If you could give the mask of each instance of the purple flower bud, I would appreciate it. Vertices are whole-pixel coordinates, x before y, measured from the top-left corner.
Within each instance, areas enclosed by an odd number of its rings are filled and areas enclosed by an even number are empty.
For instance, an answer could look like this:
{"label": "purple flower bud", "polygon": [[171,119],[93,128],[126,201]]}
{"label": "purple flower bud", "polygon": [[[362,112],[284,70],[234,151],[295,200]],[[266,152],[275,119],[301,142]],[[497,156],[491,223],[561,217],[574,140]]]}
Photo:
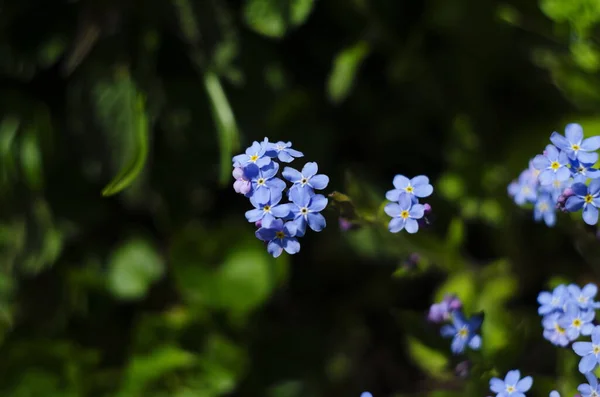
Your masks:
{"label": "purple flower bud", "polygon": [[458,363],[455,368],[455,373],[457,377],[461,378],[465,378],[468,376],[471,365],[469,361],[467,360]]}
{"label": "purple flower bud", "polygon": [[255,226],[258,228],[261,228],[262,226],[262,220],[258,220],[260,221],[255,222]]}
{"label": "purple flower bud", "polygon": [[429,203],[425,203],[423,204],[424,210],[424,216],[426,216],[430,214],[432,210],[432,208]]}
{"label": "purple flower bud", "polygon": [[244,195],[250,192],[252,186],[250,181],[248,181],[241,179],[239,179],[234,182],[233,187],[236,193],[239,193]]}
{"label": "purple flower bud", "polygon": [[440,323],[449,320],[453,312],[462,308],[462,303],[459,298],[455,295],[451,294],[447,294],[442,301],[438,303],[434,303],[430,308],[428,315],[428,321],[435,323]]}
{"label": "purple flower bud", "polygon": [[451,294],[447,294],[444,299],[444,302],[446,302],[448,306],[449,311],[451,312],[456,310],[460,310],[462,307],[462,303],[459,298],[455,295]]}
{"label": "purple flower bud", "polygon": [[565,189],[557,199],[556,207],[557,209],[562,211],[563,212],[568,212],[565,206],[568,198],[574,195],[573,191],[570,187]]}
{"label": "purple flower bud", "polygon": [[339,226],[342,231],[347,231],[351,229],[353,225],[352,224],[350,221],[345,218],[341,217],[339,219]]}
{"label": "purple flower bud", "polygon": [[239,167],[235,167],[233,170],[232,174],[233,178],[237,180],[245,178],[244,177],[244,172],[243,168]]}
{"label": "purple flower bud", "polygon": [[567,187],[562,193],[562,195],[566,198],[573,196],[575,194],[571,187]]}

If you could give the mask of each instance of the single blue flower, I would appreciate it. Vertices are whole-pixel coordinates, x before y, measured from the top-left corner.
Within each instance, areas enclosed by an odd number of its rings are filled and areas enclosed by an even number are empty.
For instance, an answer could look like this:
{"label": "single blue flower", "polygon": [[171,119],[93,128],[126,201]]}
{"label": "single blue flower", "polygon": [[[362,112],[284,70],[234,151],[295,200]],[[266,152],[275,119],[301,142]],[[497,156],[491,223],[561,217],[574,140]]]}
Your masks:
{"label": "single blue flower", "polygon": [[318,194],[313,195],[306,189],[290,189],[290,197],[293,202],[288,204],[289,210],[297,227],[297,236],[300,237],[304,236],[307,224],[313,231],[320,232],[326,227],[326,221],[324,217],[320,212],[327,207],[328,199],[322,195]]}
{"label": "single blue flower", "polygon": [[396,175],[393,180],[393,184],[396,189],[391,190],[386,193],[386,199],[390,201],[397,202],[401,195],[408,195],[414,203],[418,203],[418,198],[424,198],[429,196],[433,193],[433,188],[429,181],[428,176],[420,175],[410,179],[402,175]]}
{"label": "single blue flower", "polygon": [[294,184],[290,190],[290,194],[292,189],[306,189],[309,193],[313,193],[313,189],[320,190],[325,189],[329,182],[329,177],[323,174],[317,174],[318,170],[318,166],[316,162],[309,162],[304,165],[301,173],[295,169],[287,166],[282,173],[283,177]]}
{"label": "single blue flower", "polygon": [[549,185],[556,179],[560,182],[565,181],[570,178],[570,170],[567,168],[568,160],[566,153],[557,151],[559,150],[553,145],[547,145],[543,155],[537,155],[533,160],[533,164],[537,169],[541,171],[538,177],[539,181],[542,186]]}
{"label": "single blue flower", "polygon": [[267,146],[263,143],[255,141],[251,146],[247,148],[244,154],[234,156],[232,160],[234,167],[242,167],[247,165],[251,163],[256,164],[260,169],[266,166],[271,162],[271,158],[265,155]]}
{"label": "single blue flower", "polygon": [[597,378],[595,374],[591,373],[586,373],[585,376],[588,382],[589,383],[584,383],[579,385],[577,390],[581,393],[581,397],[600,397],[600,386]]}
{"label": "single blue flower", "polygon": [[292,148],[292,142],[286,142],[280,141],[276,143],[269,143],[266,153],[267,156],[275,158],[276,157],[281,161],[287,163],[291,163],[295,158],[304,157],[303,153]]}
{"label": "single blue flower", "polygon": [[543,219],[545,223],[548,227],[554,226],[556,222],[556,210],[555,205],[552,200],[549,194],[541,194],[538,198],[535,204],[534,211],[534,217],[535,221],[539,221]]}
{"label": "single blue flower", "polygon": [[552,293],[544,291],[539,294],[537,299],[540,304],[538,311],[539,315],[544,315],[549,314],[555,312],[563,312],[566,301],[570,296],[567,289],[566,285],[559,285],[554,289]]}
{"label": "single blue flower", "polygon": [[392,219],[389,223],[388,228],[391,233],[396,233],[404,229],[409,233],[415,233],[418,231],[419,227],[417,220],[422,218],[424,215],[424,206],[421,204],[417,204],[413,203],[409,195],[405,194],[400,194],[398,203],[388,203],[384,209],[387,215],[391,216]]}
{"label": "single blue flower", "polygon": [[582,357],[579,364],[579,371],[583,374],[589,373],[595,369],[600,362],[600,326],[595,326],[591,333],[591,342],[575,342],[572,346],[576,354]]}
{"label": "single blue flower", "polygon": [[560,317],[559,323],[560,327],[566,330],[567,336],[571,342],[576,339],[581,335],[590,335],[594,326],[593,326],[592,322],[595,316],[595,311],[591,310],[580,309],[578,305],[574,302],[571,302],[567,304],[564,316]]}
{"label": "single blue flower", "polygon": [[565,128],[565,137],[555,132],[553,132],[550,139],[557,147],[567,154],[570,159],[576,159],[584,163],[593,164],[597,162],[598,158],[598,154],[593,152],[600,148],[600,136],[596,136],[584,139],[583,129],[580,124],[570,123]]}
{"label": "single blue flower", "polygon": [[271,162],[270,164],[260,169],[256,175],[251,179],[253,192],[251,197],[257,196],[256,199],[258,203],[264,203],[268,201],[271,196],[275,197],[281,194],[286,187],[285,182],[275,176],[279,169],[279,164],[275,162]]}
{"label": "single blue flower", "polygon": [[490,381],[490,390],[496,394],[496,397],[525,397],[524,393],[530,390],[533,380],[530,376],[525,377],[521,379],[520,372],[519,370],[513,370],[508,372],[503,380],[496,378],[492,378]]}
{"label": "single blue flower", "polygon": [[571,173],[573,178],[576,183],[585,183],[589,177],[589,179],[595,179],[600,178],[600,170],[593,168],[594,163],[584,163],[575,159],[570,161],[571,167]]}
{"label": "single blue flower", "polygon": [[[508,186],[508,193],[510,197],[512,197],[516,204],[521,206],[528,202],[534,203],[537,198],[537,176],[533,177],[533,170],[527,169],[522,171],[517,180],[511,182]],[[539,174],[538,170],[535,171]]]}
{"label": "single blue flower", "polygon": [[594,299],[597,293],[598,289],[596,285],[592,283],[588,283],[582,288],[581,288],[575,284],[570,284],[567,288],[570,295],[571,299],[577,303],[581,309],[588,309],[593,310],[600,307],[599,305]]}
{"label": "single blue flower", "polygon": [[571,212],[575,212],[583,208],[583,218],[584,222],[590,225],[595,225],[598,221],[598,206],[600,206],[600,179],[592,180],[588,187],[582,183],[574,183],[571,188],[574,194],[574,195],[568,198],[565,205],[566,209]]}
{"label": "single blue flower", "polygon": [[544,329],[543,333],[543,337],[554,345],[562,347],[565,347],[570,343],[566,333],[566,330],[559,325],[560,321],[563,315],[562,313],[553,313],[545,316],[542,320],[542,325]]}
{"label": "single blue flower", "polygon": [[369,392],[365,392],[361,393],[360,397],[373,397],[371,393]]}
{"label": "single blue flower", "polygon": [[451,346],[451,350],[455,355],[463,352],[467,346],[474,350],[478,350],[481,346],[481,338],[477,333],[483,320],[483,315],[475,315],[470,318],[472,319],[467,320],[461,311],[454,311],[452,317],[453,323],[452,325],[448,324],[441,328],[441,335],[444,337],[454,337]]}
{"label": "single blue flower", "polygon": [[560,397],[560,393],[558,391],[554,390],[550,392],[549,397]]}
{"label": "single blue flower", "polygon": [[268,226],[264,225],[259,229],[257,230],[255,234],[257,238],[268,243],[267,250],[273,257],[277,258],[284,250],[289,254],[297,254],[300,250],[300,244],[296,238],[296,225],[292,222],[288,222],[284,223],[282,219],[274,219]]}
{"label": "single blue flower", "polygon": [[284,218],[288,215],[289,211],[287,204],[279,204],[282,197],[281,193],[272,192],[272,193],[265,201],[260,201],[260,195],[256,195],[250,198],[250,202],[256,208],[248,211],[245,214],[247,221],[254,223],[260,221],[264,227],[269,227],[270,223],[276,218]]}

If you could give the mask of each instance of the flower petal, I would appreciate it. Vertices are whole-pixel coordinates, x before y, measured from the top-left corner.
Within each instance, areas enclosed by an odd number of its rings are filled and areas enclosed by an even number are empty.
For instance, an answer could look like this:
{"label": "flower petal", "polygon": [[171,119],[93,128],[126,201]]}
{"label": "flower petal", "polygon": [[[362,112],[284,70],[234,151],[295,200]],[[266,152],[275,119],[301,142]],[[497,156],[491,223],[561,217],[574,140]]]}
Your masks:
{"label": "flower petal", "polygon": [[595,136],[583,140],[581,144],[581,149],[587,151],[594,151],[599,149],[600,147],[600,136]]}
{"label": "flower petal", "polygon": [[414,219],[419,219],[423,217],[424,215],[424,205],[418,204],[414,204],[410,210],[409,212],[409,216]]}
{"label": "flower petal", "polygon": [[294,206],[295,205],[287,203],[285,204],[277,205],[271,208],[271,212],[275,217],[282,218],[288,218],[290,215]]}
{"label": "flower petal", "polygon": [[326,188],[329,182],[329,177],[323,174],[318,174],[320,175],[316,175],[311,178],[310,179],[309,184],[315,189],[321,190]]}
{"label": "flower petal", "polygon": [[302,170],[302,175],[307,178],[310,178],[315,175],[318,171],[318,166],[316,162],[309,162],[304,165],[304,166]]}
{"label": "flower petal", "polygon": [[283,251],[283,247],[280,239],[277,238],[269,242],[267,248],[268,253],[269,253],[275,258],[279,257]]}
{"label": "flower petal", "polygon": [[408,233],[413,234],[417,232],[419,228],[418,223],[415,219],[409,218],[407,218],[405,222],[405,228]]}
{"label": "flower petal", "polygon": [[255,236],[259,239],[263,241],[270,241],[274,239],[276,234],[276,230],[275,229],[267,228],[262,227],[255,232]]}
{"label": "flower petal", "polygon": [[549,167],[550,165],[550,160],[546,157],[542,155],[536,155],[532,162],[533,165],[535,169],[539,170],[543,170]]}
{"label": "flower petal", "polygon": [[516,385],[520,378],[520,371],[518,370],[512,370],[507,373],[507,374],[505,378],[505,383],[508,385]]}
{"label": "flower petal", "polygon": [[498,378],[492,378],[490,381],[490,390],[496,393],[500,393],[504,391],[506,387],[504,381]]}
{"label": "flower petal", "polygon": [[451,337],[455,335],[456,333],[456,329],[451,325],[447,324],[443,326],[442,325],[440,332],[442,337]]}
{"label": "flower petal", "polygon": [[592,298],[597,294],[598,288],[595,284],[591,283],[588,283],[583,287],[582,292],[583,295],[589,298]]}
{"label": "flower petal", "polygon": [[310,192],[309,193],[307,189],[297,188],[297,187],[289,190],[290,196],[290,198],[294,204],[295,204],[299,207],[307,207],[310,201],[311,197]]}
{"label": "flower petal", "polygon": [[421,184],[423,185],[414,186],[413,194],[418,197],[422,198],[427,197],[431,195],[433,191],[433,189],[432,185],[428,184]]}
{"label": "flower petal", "polygon": [[481,348],[482,340],[480,336],[478,335],[474,335],[469,342],[469,347],[474,350],[478,350]]}
{"label": "flower petal", "polygon": [[249,223],[250,222],[254,223],[263,218],[264,212],[262,209],[253,209],[253,210],[246,211],[245,216]]}
{"label": "flower petal", "polygon": [[578,368],[579,370],[582,374],[590,372],[596,367],[597,363],[596,357],[592,354],[588,354],[581,359]]}
{"label": "flower petal", "polygon": [[595,196],[597,194],[600,192],[600,180],[596,179],[597,180],[592,180],[589,185],[588,188],[589,193]]}
{"label": "flower petal", "polygon": [[310,211],[320,212],[321,211],[326,208],[326,207],[328,203],[328,199],[324,196],[320,194],[318,194],[311,197],[310,202],[308,207]]}
{"label": "flower petal", "polygon": [[396,189],[400,189],[402,190],[408,186],[410,182],[408,178],[400,174],[395,176],[393,180],[393,184]]}
{"label": "flower petal", "polygon": [[550,141],[557,147],[563,150],[570,148],[570,146],[569,142],[565,137],[560,134],[556,132],[553,132],[550,137]]}
{"label": "flower petal", "polygon": [[429,179],[427,176],[423,175],[420,175],[415,177],[410,180],[410,184],[414,187],[422,185],[426,185],[429,184]]}
{"label": "flower petal", "polygon": [[388,203],[384,208],[385,213],[389,216],[394,217],[399,217],[402,210],[399,204],[395,203]]}
{"label": "flower petal", "polygon": [[582,163],[586,163],[595,164],[598,160],[598,153],[594,152],[589,152],[579,151],[577,155],[577,157]]}
{"label": "flower petal", "polygon": [[516,385],[517,390],[520,392],[527,392],[531,387],[533,383],[533,380],[531,376],[527,376],[520,380]]}
{"label": "flower petal", "polygon": [[591,225],[595,225],[598,221],[598,210],[595,206],[591,205],[586,205],[583,211],[583,219],[586,224]]}
{"label": "flower petal", "polygon": [[584,204],[584,200],[580,197],[576,196],[572,196],[567,199],[567,200],[565,204],[565,208],[570,212],[574,212],[578,211],[582,208]]}
{"label": "flower petal", "polygon": [[319,213],[309,213],[307,217],[307,221],[309,226],[313,231],[318,232],[322,231],[326,226],[326,221],[324,217],[324,216]]}
{"label": "flower petal", "polygon": [[412,201],[410,195],[408,194],[402,193],[404,194],[401,194],[398,200],[398,203],[402,211],[403,210],[408,210],[410,209],[412,205]]}
{"label": "flower petal", "polygon": [[574,123],[570,123],[566,125],[565,130],[565,135],[568,140],[570,144],[576,144],[580,145],[583,138],[583,129],[580,124]]}
{"label": "flower petal", "polygon": [[398,201],[400,194],[404,192],[403,191],[398,189],[394,189],[386,192],[386,196],[385,196],[387,200],[395,202]]}
{"label": "flower petal", "polygon": [[302,178],[302,174],[300,172],[293,168],[289,167],[285,167],[282,173],[283,177],[289,181],[295,183],[299,182]]}
{"label": "flower petal", "polygon": [[404,219],[399,217],[395,217],[389,222],[388,227],[389,231],[393,233],[396,233],[400,231],[404,228],[405,224],[405,220]]}
{"label": "flower petal", "polygon": [[294,238],[284,238],[282,244],[283,242],[283,249],[289,254],[295,254],[299,252],[300,250],[300,244],[298,240]]}

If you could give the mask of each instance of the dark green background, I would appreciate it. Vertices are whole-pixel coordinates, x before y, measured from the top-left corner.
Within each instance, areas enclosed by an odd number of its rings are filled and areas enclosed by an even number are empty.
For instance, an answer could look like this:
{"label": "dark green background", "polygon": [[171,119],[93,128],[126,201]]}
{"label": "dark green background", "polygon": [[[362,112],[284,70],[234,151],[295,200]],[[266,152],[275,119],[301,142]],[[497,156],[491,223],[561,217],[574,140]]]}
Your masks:
{"label": "dark green background", "polygon": [[[562,131],[567,122],[580,122],[588,134],[600,134],[600,5],[594,0],[493,1],[489,0],[230,0],[83,0],[77,1],[5,0],[0,8],[0,332],[0,392],[10,397],[59,396],[175,397],[258,396],[276,397],[351,396],[368,389],[376,396],[485,396],[489,379],[516,367],[534,378],[534,395],[546,395],[553,387],[572,394],[584,378],[577,374],[575,353],[555,348],[542,339],[536,303],[537,292],[561,282],[594,282],[600,269],[598,239],[576,216],[561,215],[554,229],[533,222],[530,210],[518,208],[507,196],[506,187],[534,155],[542,151],[552,130]],[[338,191],[348,194],[365,224],[349,233],[339,230],[337,209],[326,210],[328,226],[322,233],[307,233],[300,254],[271,259],[243,214],[251,205],[231,189],[231,156],[263,137],[291,142],[306,155],[292,164],[298,168],[313,160],[331,180],[327,193]],[[434,209],[433,225],[413,236],[389,234],[381,204],[395,174],[430,176],[435,191],[428,201]],[[459,293],[468,314],[484,310],[483,351],[451,358],[449,345],[425,319],[428,306],[447,292]],[[454,365],[468,358],[473,368],[467,380],[454,375]],[[423,258],[415,270],[403,266],[411,252]]]}

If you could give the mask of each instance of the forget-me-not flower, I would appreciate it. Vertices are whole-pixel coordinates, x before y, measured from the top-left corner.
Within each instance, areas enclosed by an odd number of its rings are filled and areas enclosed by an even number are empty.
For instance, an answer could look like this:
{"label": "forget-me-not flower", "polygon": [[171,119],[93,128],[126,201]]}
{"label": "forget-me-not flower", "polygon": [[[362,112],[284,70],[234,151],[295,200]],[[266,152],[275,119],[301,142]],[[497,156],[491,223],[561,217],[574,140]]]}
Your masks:
{"label": "forget-me-not flower", "polygon": [[293,189],[304,189],[313,194],[313,189],[320,190],[325,189],[329,182],[329,177],[323,174],[317,174],[318,170],[318,166],[316,162],[307,162],[304,166],[301,172],[300,172],[295,169],[287,166],[282,173],[283,177],[294,184],[290,190],[290,194]]}
{"label": "forget-me-not flower", "polygon": [[558,391],[554,390],[549,393],[549,397],[560,397],[560,393]]}
{"label": "forget-me-not flower", "polygon": [[528,169],[523,171],[522,171],[517,180],[512,182],[508,186],[508,193],[513,199],[517,205],[522,205],[528,202],[532,203],[536,201],[537,197],[537,177],[534,181],[532,175],[531,176],[532,171]]}
{"label": "forget-me-not flower", "polygon": [[433,193],[433,188],[429,181],[428,176],[420,175],[410,179],[402,175],[396,175],[393,180],[393,184],[396,189],[391,190],[386,193],[386,200],[397,202],[401,195],[408,195],[414,203],[418,202],[418,198],[424,198],[429,196]]}
{"label": "forget-me-not flower", "polygon": [[560,182],[565,181],[570,178],[570,170],[567,168],[568,160],[567,154],[558,150],[554,145],[547,145],[546,149],[543,155],[538,155],[533,159],[533,164],[537,169],[541,171],[538,177],[541,186],[553,184],[551,183],[556,180]]}
{"label": "forget-me-not flower", "polygon": [[580,124],[570,123],[565,128],[565,136],[553,131],[550,139],[556,146],[567,154],[569,158],[578,160],[585,163],[594,164],[598,159],[598,154],[594,152],[600,148],[600,137],[596,136],[584,139],[583,129]]}
{"label": "forget-me-not flower", "polygon": [[581,397],[600,397],[600,386],[597,378],[594,373],[586,373],[585,376],[588,382],[588,383],[581,384],[578,386],[578,390],[581,394]]}
{"label": "forget-me-not flower", "polygon": [[582,183],[574,183],[571,188],[575,194],[568,198],[565,205],[566,209],[571,212],[577,211],[583,208],[583,221],[589,225],[595,225],[598,221],[598,206],[600,206],[600,179],[595,179],[587,186]]}
{"label": "forget-me-not flower", "polygon": [[554,312],[559,311],[563,311],[566,300],[570,297],[566,285],[558,285],[552,292],[552,293],[545,291],[540,292],[537,299],[540,304],[537,312],[541,315],[545,315]]}
{"label": "forget-me-not flower", "polygon": [[446,321],[450,319],[453,312],[462,308],[462,303],[459,298],[455,295],[447,294],[441,302],[432,304],[429,311],[428,316],[428,321],[435,323],[440,323]]}
{"label": "forget-me-not flower", "polygon": [[404,229],[409,233],[415,233],[418,231],[419,227],[417,220],[422,218],[424,215],[424,206],[421,204],[415,204],[407,194],[401,194],[397,203],[390,203],[386,205],[384,209],[387,215],[391,216],[392,219],[389,223],[388,228],[391,233],[396,233]]}
{"label": "forget-me-not flower", "polygon": [[600,170],[593,168],[594,163],[584,163],[577,160],[570,160],[571,168],[571,173],[575,183],[585,183],[589,177],[589,179],[595,179],[600,178]]}
{"label": "forget-me-not flower", "polygon": [[556,222],[556,209],[552,199],[549,194],[541,194],[538,198],[535,204],[534,209],[534,217],[535,221],[539,221],[543,219],[546,225],[550,227],[554,226]]}
{"label": "forget-me-not flower", "polygon": [[290,189],[290,196],[292,203],[288,204],[293,219],[297,226],[297,236],[302,237],[305,233],[307,224],[313,231],[320,232],[326,227],[326,221],[324,217],[320,212],[326,208],[328,202],[327,198],[320,194],[311,195],[308,189]]}
{"label": "forget-me-not flower", "polygon": [[596,285],[592,283],[588,283],[582,288],[581,288],[575,284],[570,284],[567,288],[571,298],[578,304],[580,308],[585,309],[594,309],[598,308],[598,303],[594,299],[597,293],[598,289]]}
{"label": "forget-me-not flower", "polygon": [[591,372],[597,367],[600,362],[600,326],[595,326],[591,333],[591,342],[575,342],[572,346],[576,354],[582,357],[579,364],[579,371],[583,374]]}
{"label": "forget-me-not flower", "polygon": [[269,200],[270,196],[275,196],[281,194],[286,187],[286,185],[284,181],[276,177],[276,175],[279,169],[279,164],[275,162],[271,162],[270,164],[260,169],[256,176],[252,177],[253,198],[255,195],[259,203],[263,203]]}
{"label": "forget-me-not flower", "polygon": [[543,334],[544,338],[549,341],[553,344],[557,346],[565,347],[569,344],[569,340],[566,333],[565,329],[561,327],[559,323],[563,315],[562,313],[551,313],[542,318],[542,324],[544,329]]}
{"label": "forget-me-not flower", "polygon": [[373,397],[371,393],[369,392],[365,392],[361,393],[360,397]]}
{"label": "forget-me-not flower", "polygon": [[468,321],[461,311],[455,311],[452,316],[453,324],[444,325],[441,329],[441,335],[444,337],[454,337],[451,346],[451,350],[455,355],[463,352],[467,346],[474,350],[478,350],[481,346],[481,338],[477,333],[477,332],[481,325],[483,318],[481,315],[474,315]]}
{"label": "forget-me-not flower", "polygon": [[296,238],[296,225],[292,222],[285,222],[280,219],[274,219],[268,226],[264,225],[254,233],[257,238],[268,243],[267,247],[267,251],[275,258],[281,255],[284,249],[289,254],[294,254],[300,251],[300,244]]}
{"label": "forget-me-not flower", "polygon": [[525,393],[532,387],[533,380],[529,375],[521,379],[519,370],[513,370],[508,372],[503,380],[496,378],[492,378],[490,381],[490,390],[496,393],[496,397],[525,397]]}
{"label": "forget-me-not flower", "polygon": [[303,153],[292,148],[292,142],[286,142],[280,141],[276,143],[270,143],[267,148],[266,155],[272,157],[277,157],[281,161],[287,163],[291,163],[295,158],[304,157]]}
{"label": "forget-me-not flower", "polygon": [[595,312],[592,310],[583,310],[574,302],[568,303],[564,314],[559,321],[559,325],[566,330],[567,336],[571,342],[576,339],[581,335],[590,335],[593,328],[592,322],[595,316]]}
{"label": "forget-me-not flower", "polygon": [[[289,207],[285,204],[279,204],[282,197],[281,193],[274,193],[264,199],[266,197],[262,197],[256,195],[250,198],[250,202],[255,208],[255,209],[247,211],[245,215],[248,221],[254,223],[260,221],[264,227],[269,227],[270,223],[276,218],[285,218],[289,213]],[[262,198],[264,201],[259,201]]]}
{"label": "forget-me-not flower", "polygon": [[248,164],[252,163],[256,165],[261,168],[271,163],[271,158],[266,155],[267,144],[265,142],[261,143],[254,141],[252,145],[246,149],[244,154],[237,155],[232,158],[234,166],[238,166],[242,167]]}

